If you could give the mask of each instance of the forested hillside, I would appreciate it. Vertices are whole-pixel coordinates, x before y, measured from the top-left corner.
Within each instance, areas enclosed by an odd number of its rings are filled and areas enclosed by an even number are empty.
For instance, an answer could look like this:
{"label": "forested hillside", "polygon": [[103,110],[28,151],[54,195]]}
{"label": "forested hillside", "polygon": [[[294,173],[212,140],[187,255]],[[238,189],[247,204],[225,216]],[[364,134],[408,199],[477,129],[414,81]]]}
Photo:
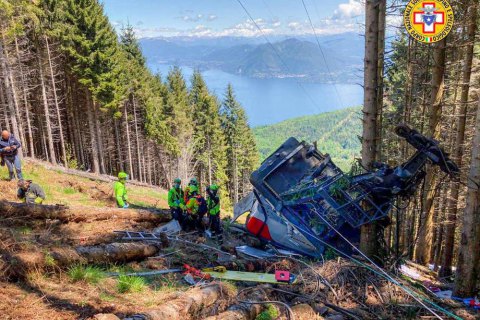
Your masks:
{"label": "forested hillside", "polygon": [[234,201],[247,190],[247,177],[258,161],[255,145],[244,111],[235,99],[233,88],[225,86],[225,97],[216,97],[210,93],[200,73],[196,72],[191,79],[185,80],[180,69],[174,68],[166,75],[153,74],[148,70],[132,27],[126,26],[118,37],[98,0],[44,0],[38,1],[17,0],[13,1],[0,1],[0,126],[11,131],[21,142],[23,155],[93,172],[115,174],[121,170],[127,171],[132,179],[168,187],[176,176],[186,179],[197,176],[203,186],[215,182],[223,186],[222,192],[231,194]]}
{"label": "forested hillside", "polygon": [[257,127],[253,129],[262,161],[279,147],[287,138],[292,137],[311,143],[317,141],[319,151],[323,153],[329,153],[336,164],[343,170],[349,169],[355,157],[359,157],[361,143],[359,138],[362,126],[360,119],[361,116],[359,107],[355,107],[321,114],[290,119],[273,125],[263,126]]}

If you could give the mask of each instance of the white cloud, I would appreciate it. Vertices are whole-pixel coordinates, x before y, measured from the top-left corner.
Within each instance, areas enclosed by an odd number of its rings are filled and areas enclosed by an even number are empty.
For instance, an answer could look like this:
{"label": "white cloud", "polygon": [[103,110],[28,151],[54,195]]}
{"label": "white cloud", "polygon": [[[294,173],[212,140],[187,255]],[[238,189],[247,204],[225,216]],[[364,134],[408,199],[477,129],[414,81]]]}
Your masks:
{"label": "white cloud", "polygon": [[334,12],[334,18],[353,18],[362,15],[364,12],[364,4],[362,3],[358,0],[349,0],[349,2],[347,3],[343,3],[339,4],[337,9]]}
{"label": "white cloud", "polygon": [[294,21],[294,22],[287,23],[289,24],[287,25],[290,30],[294,31],[298,31],[298,30],[302,29],[302,24],[299,22]]}
{"label": "white cloud", "polygon": [[216,20],[218,17],[215,15],[214,14],[210,14],[209,16],[208,14],[207,20],[210,21]]}
{"label": "white cloud", "polygon": [[161,27],[156,27],[154,28],[134,28],[135,35],[139,38],[145,38],[163,36],[177,36],[181,35],[181,31],[173,28]]}
{"label": "white cloud", "polygon": [[181,17],[182,20],[186,22],[197,22],[201,20],[203,16],[202,14],[198,14],[196,15],[185,15]]}

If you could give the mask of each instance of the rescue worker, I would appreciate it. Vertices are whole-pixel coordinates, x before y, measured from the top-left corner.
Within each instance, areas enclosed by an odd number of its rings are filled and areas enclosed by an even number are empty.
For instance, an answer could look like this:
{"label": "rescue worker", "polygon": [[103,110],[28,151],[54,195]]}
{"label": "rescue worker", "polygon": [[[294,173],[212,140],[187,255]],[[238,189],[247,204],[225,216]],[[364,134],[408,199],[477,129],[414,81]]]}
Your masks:
{"label": "rescue worker", "polygon": [[209,222],[209,228],[212,233],[212,237],[216,237],[220,241],[222,241],[222,231],[220,217],[220,195],[218,194],[219,186],[215,184],[210,185],[212,186],[207,187],[206,192],[207,190],[207,203]]}
{"label": "rescue worker", "polygon": [[116,201],[117,205],[119,208],[123,208],[125,209],[129,207],[127,194],[126,183],[128,176],[124,171],[118,173],[118,181],[115,182],[114,187],[114,194]]}
{"label": "rescue worker", "polygon": [[44,190],[37,184],[33,183],[32,180],[24,180],[22,179],[17,182],[18,188],[17,197],[24,202],[28,204],[42,204],[46,197]]}
{"label": "rescue worker", "polygon": [[15,175],[14,170],[15,168],[17,179],[22,180],[23,178],[21,168],[21,163],[20,159],[18,155],[18,149],[22,147],[20,143],[9,131],[5,130],[1,132],[0,145],[0,154],[2,167],[6,163],[9,173],[9,180],[15,179]]}
{"label": "rescue worker", "polygon": [[183,211],[185,208],[185,204],[183,196],[183,191],[181,188],[181,179],[177,177],[174,181],[173,186],[168,193],[168,204],[171,210],[172,218],[178,221],[183,226]]}
{"label": "rescue worker", "polygon": [[208,210],[206,202],[204,198],[198,192],[198,187],[194,185],[189,185],[189,199],[186,205],[187,215],[185,224],[188,229],[195,228],[200,231],[204,232],[204,229],[202,221],[204,216]]}
{"label": "rescue worker", "polygon": [[184,203],[186,204],[188,202],[189,196],[189,190],[190,186],[196,186],[198,189],[198,182],[196,178],[194,177],[195,178],[191,178],[191,179],[186,187],[184,191]]}

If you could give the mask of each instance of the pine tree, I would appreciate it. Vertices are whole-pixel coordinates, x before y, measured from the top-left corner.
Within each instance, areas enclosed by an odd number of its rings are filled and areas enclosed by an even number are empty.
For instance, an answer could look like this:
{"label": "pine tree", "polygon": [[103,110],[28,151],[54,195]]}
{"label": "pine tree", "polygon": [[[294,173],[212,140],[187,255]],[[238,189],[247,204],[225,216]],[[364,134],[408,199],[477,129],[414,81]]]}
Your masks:
{"label": "pine tree", "polygon": [[167,115],[166,125],[170,130],[170,135],[176,138],[176,142],[171,145],[169,152],[171,156],[171,167],[176,176],[180,177],[185,181],[192,175],[191,166],[190,166],[193,154],[193,132],[192,113],[189,105],[188,92],[186,84],[180,68],[174,66],[170,71],[167,77],[167,95],[164,110],[166,117]]}
{"label": "pine tree", "polygon": [[[226,150],[224,136],[220,126],[219,105],[215,97],[209,93],[204,80],[199,72],[195,71],[192,77],[191,89],[189,94],[192,113],[193,133],[194,161],[197,165],[197,174],[200,178],[200,182],[203,186],[210,185],[215,182],[221,186],[226,186],[227,178],[225,171],[226,167]],[[225,188],[222,188],[224,199],[227,194]]]}
{"label": "pine tree", "polygon": [[78,1],[68,0],[65,8],[66,23],[71,27],[66,27],[63,31],[63,46],[70,59],[71,70],[78,78],[79,83],[84,86],[86,90],[88,108],[90,139],[92,149],[93,167],[94,172],[104,171],[103,164],[103,145],[101,139],[101,131],[99,110],[117,109],[119,102],[118,78],[121,71],[118,67],[118,44],[116,35],[103,11],[103,7],[95,0],[82,0]]}
{"label": "pine tree", "polygon": [[249,191],[248,182],[250,174],[256,166],[258,161],[258,152],[252,130],[250,129],[246,115],[244,110],[235,98],[233,88],[230,83],[227,88],[221,110],[222,129],[226,139],[227,149],[228,167],[227,171],[230,178],[229,188],[229,192],[232,198],[234,204]]}

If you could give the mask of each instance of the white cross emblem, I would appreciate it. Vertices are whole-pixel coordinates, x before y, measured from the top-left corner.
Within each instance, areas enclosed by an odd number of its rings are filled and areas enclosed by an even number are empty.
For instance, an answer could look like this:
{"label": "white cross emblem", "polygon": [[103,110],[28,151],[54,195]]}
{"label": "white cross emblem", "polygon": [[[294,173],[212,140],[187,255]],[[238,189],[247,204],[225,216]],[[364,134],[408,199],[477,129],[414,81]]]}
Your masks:
{"label": "white cross emblem", "polygon": [[414,24],[422,24],[422,29],[423,33],[432,33],[432,34],[436,32],[436,27],[439,23],[441,25],[445,23],[444,20],[444,12],[436,12],[435,3],[429,2],[425,2],[421,5],[423,5],[422,11],[418,11],[414,12]]}

